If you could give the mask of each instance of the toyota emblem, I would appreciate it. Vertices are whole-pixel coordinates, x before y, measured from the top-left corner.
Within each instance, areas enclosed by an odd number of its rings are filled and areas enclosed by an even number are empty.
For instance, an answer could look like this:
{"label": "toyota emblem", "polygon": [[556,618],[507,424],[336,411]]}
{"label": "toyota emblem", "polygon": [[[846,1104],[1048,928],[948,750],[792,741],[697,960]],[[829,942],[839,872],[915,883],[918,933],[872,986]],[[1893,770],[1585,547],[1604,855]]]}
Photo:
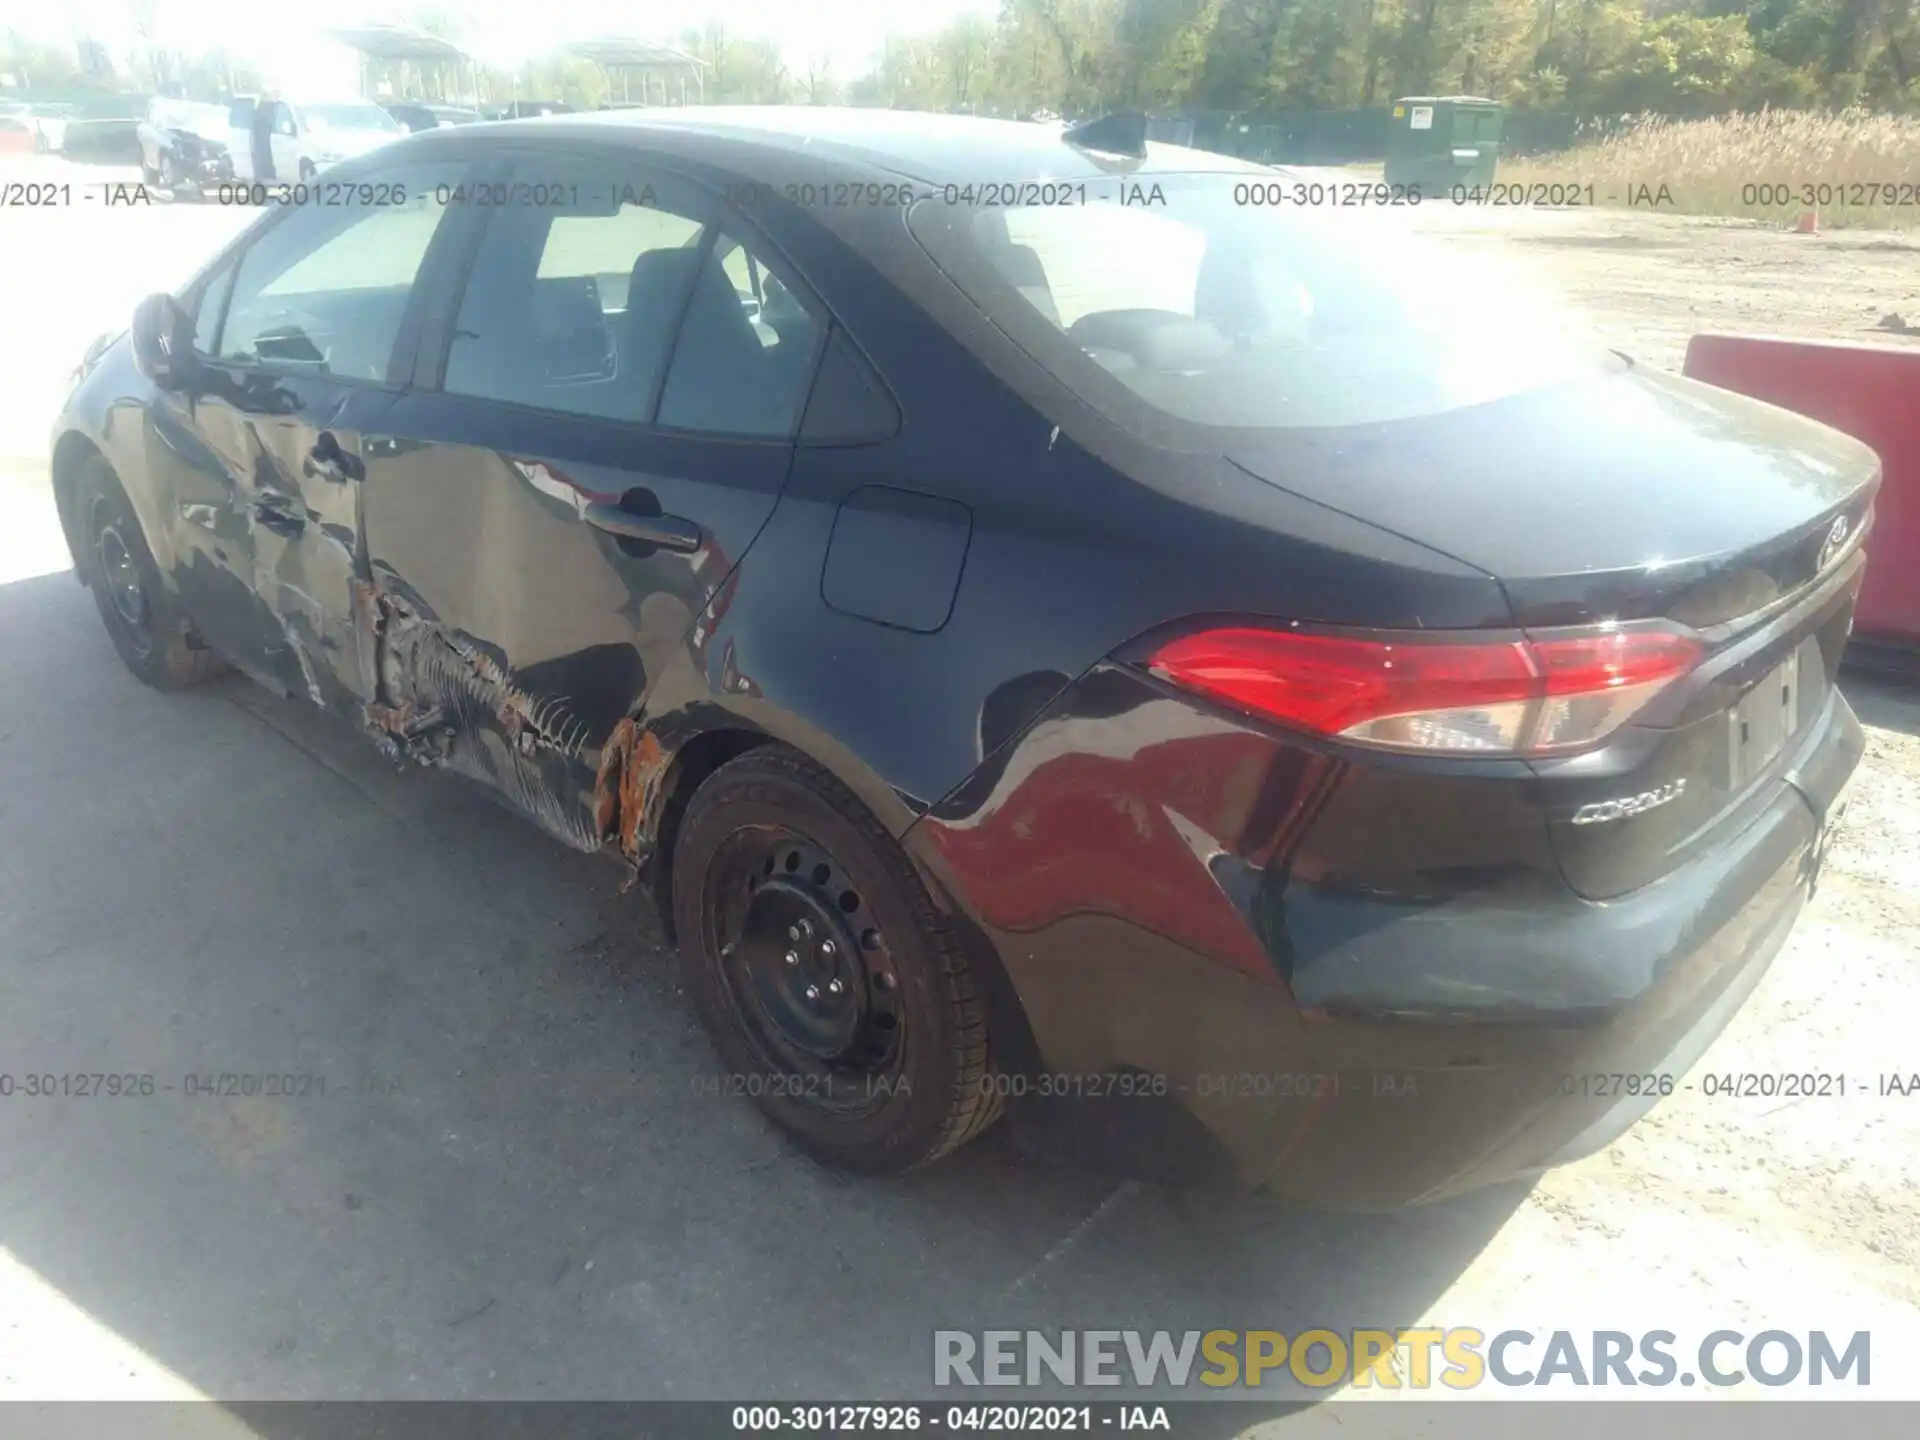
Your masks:
{"label": "toyota emblem", "polygon": [[1817,569],[1823,572],[1838,556],[1844,547],[1850,531],[1850,524],[1847,518],[1843,516],[1835,519],[1830,527],[1819,554]]}

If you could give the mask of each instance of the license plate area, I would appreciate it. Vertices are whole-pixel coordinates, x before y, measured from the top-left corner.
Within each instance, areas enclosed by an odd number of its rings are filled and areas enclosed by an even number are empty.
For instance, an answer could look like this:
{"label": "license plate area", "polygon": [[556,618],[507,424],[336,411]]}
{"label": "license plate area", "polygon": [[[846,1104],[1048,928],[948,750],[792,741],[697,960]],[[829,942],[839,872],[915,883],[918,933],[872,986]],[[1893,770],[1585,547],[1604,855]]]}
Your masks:
{"label": "license plate area", "polygon": [[1808,638],[1726,711],[1728,789],[1737,793],[1761,777],[1815,714],[1825,697],[1826,669],[1816,636]]}

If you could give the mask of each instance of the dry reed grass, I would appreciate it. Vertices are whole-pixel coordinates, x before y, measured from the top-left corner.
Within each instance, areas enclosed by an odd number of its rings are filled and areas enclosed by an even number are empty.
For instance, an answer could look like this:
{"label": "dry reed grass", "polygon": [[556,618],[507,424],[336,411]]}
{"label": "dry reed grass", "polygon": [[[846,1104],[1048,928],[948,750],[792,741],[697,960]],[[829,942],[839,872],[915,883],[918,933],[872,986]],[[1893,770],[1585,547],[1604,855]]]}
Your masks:
{"label": "dry reed grass", "polygon": [[1626,206],[1638,199],[1641,208],[1665,186],[1670,198],[1653,208],[1677,213],[1738,217],[1792,224],[1805,212],[1816,211],[1821,228],[1920,228],[1920,119],[1852,111],[1829,114],[1775,110],[1689,122],[1644,115],[1559,155],[1519,157],[1500,165],[1499,183],[1573,183],[1593,186],[1595,204]]}

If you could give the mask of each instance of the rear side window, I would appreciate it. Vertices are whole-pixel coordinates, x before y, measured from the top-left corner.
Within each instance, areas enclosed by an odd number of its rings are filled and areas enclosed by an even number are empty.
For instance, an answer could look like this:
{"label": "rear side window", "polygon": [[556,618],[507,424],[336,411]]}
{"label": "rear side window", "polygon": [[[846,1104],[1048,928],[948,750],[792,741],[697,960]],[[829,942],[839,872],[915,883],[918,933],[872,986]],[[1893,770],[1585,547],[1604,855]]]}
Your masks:
{"label": "rear side window", "polygon": [[369,175],[328,195],[344,203],[298,207],[270,226],[240,259],[217,355],[228,362],[299,369],[367,381],[383,381],[415,280],[446,207],[441,199],[463,168],[440,164],[399,167]]}
{"label": "rear side window", "polygon": [[655,179],[608,183],[602,171],[543,163],[488,193],[488,222],[453,328],[442,388],[448,392],[585,416],[720,435],[784,438],[793,432],[822,329],[819,318],[756,243],[708,224],[710,206],[692,191]]}
{"label": "rear side window", "polygon": [[703,254],[704,208],[694,197],[642,180],[610,183],[602,172],[546,163],[500,186],[480,187],[488,222],[453,327],[443,383],[446,392],[607,419],[644,422],[649,416],[675,330]]}
{"label": "rear side window", "polygon": [[676,341],[657,417],[662,426],[712,433],[760,437],[788,436],[793,432],[822,326],[791,286],[770,270],[767,259],[734,235],[719,232],[705,258]]}

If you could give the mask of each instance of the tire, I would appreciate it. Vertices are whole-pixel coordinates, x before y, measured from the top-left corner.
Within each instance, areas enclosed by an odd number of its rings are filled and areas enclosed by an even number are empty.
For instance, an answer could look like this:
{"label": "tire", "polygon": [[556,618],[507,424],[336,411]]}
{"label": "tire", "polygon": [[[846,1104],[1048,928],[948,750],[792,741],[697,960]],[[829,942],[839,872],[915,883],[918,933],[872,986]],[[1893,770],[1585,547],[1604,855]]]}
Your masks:
{"label": "tire", "polygon": [[109,635],[124,664],[140,680],[162,690],[182,689],[210,681],[226,671],[225,663],[190,631],[165,588],[137,518],[116,476],[105,461],[96,457],[86,462],[75,485],[75,515],[85,542],[86,579]]}
{"label": "tire", "polygon": [[1001,1110],[992,1082],[986,1001],[958,936],[938,912],[903,851],[851,793],[820,766],[782,747],[751,751],[716,770],[693,794],[674,841],[671,883],[673,909],[686,981],[719,1053],[726,1077],[720,1093],[745,1094],[806,1153],[826,1165],[864,1175],[895,1174],[938,1160],[988,1128]]}

